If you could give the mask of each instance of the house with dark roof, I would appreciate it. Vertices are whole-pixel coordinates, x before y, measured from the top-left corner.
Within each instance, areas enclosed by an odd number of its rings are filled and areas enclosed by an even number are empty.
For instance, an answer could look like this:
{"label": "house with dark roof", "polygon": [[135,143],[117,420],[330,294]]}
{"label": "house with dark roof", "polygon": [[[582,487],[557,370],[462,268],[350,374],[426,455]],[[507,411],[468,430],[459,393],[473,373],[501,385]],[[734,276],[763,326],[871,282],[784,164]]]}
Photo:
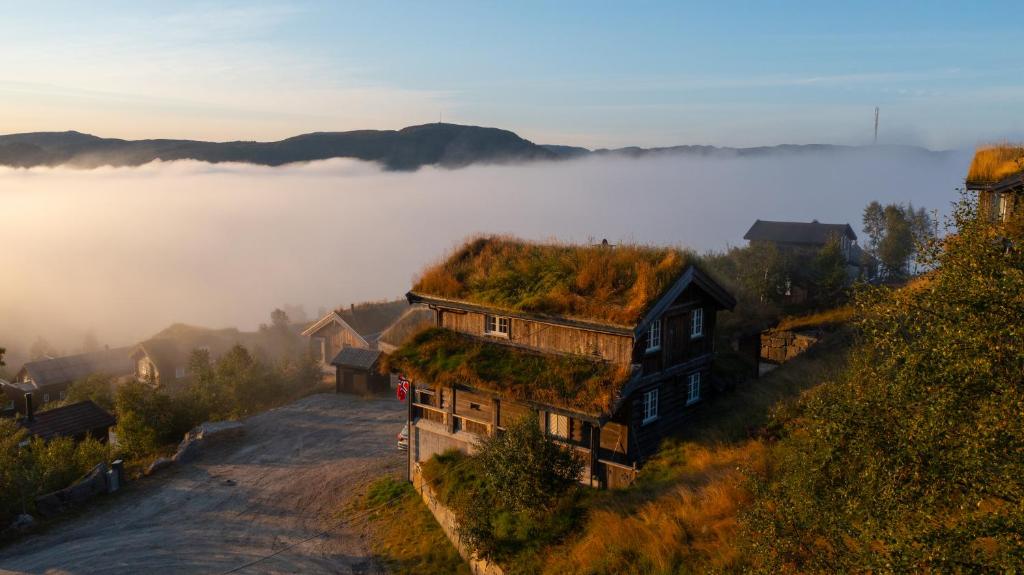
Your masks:
{"label": "house with dark roof", "polygon": [[815,254],[827,245],[831,238],[836,238],[847,264],[847,272],[851,279],[863,275],[870,277],[871,259],[857,244],[857,236],[849,224],[831,224],[821,223],[816,220],[810,222],[772,221],[757,219],[743,237],[751,246],[760,243],[773,245],[780,251],[794,253]]}
{"label": "house with dark roof", "polygon": [[352,347],[345,347],[339,351],[330,363],[336,368],[336,392],[341,393],[351,393],[363,395],[382,393],[389,391],[391,387],[390,378],[387,374],[381,373],[378,366],[382,351]]}
{"label": "house with dark roof", "polygon": [[174,324],[147,340],[140,343],[131,350],[130,357],[133,375],[138,380],[172,392],[183,390],[189,380],[189,364],[194,351],[201,350],[208,352],[211,361],[215,361],[236,345],[252,345],[255,334],[245,333],[233,328],[221,329],[211,329],[183,324]]}
{"label": "house with dark roof", "polygon": [[303,331],[302,335],[310,338],[310,351],[326,373],[335,373],[335,367],[331,365],[331,361],[343,348],[352,347],[366,349],[376,349],[376,342],[382,332],[395,322],[410,306],[403,300],[380,302],[369,302],[351,305],[347,308],[339,308],[326,314]]}
{"label": "house with dark roof", "polygon": [[512,238],[485,237],[467,243],[438,265],[426,270],[406,298],[433,311],[435,327],[419,331],[386,358],[386,368],[411,380],[409,395],[410,469],[414,475],[422,462],[451,448],[472,452],[479,438],[495,434],[523,417],[536,422],[548,435],[579,454],[587,464],[581,482],[596,486],[617,486],[631,483],[639,466],[656,452],[662,439],[684,428],[689,417],[714,390],[711,368],[717,311],[734,308],[735,299],[699,267],[694,255],[677,249],[628,245],[537,244]]}
{"label": "house with dark roof", "polygon": [[115,378],[130,376],[133,372],[130,358],[132,347],[120,347],[93,352],[31,361],[23,365],[17,374],[14,381],[3,386],[6,405],[24,414],[24,405],[21,400],[25,393],[32,392],[39,406],[55,401],[61,401],[65,398],[67,389],[72,383],[100,373]]}
{"label": "house with dark roof", "polygon": [[992,221],[1009,222],[1016,213],[1024,213],[1024,145],[1005,144],[979,148],[974,155],[966,180],[966,188],[979,193],[979,213]]}
{"label": "house with dark roof", "polygon": [[110,428],[116,424],[115,417],[92,402],[88,400],[36,413],[31,405],[31,393],[26,395],[27,415],[17,421],[32,435],[48,440],[58,437],[68,437],[78,441],[90,436],[106,443]]}
{"label": "house with dark roof", "polygon": [[390,353],[396,350],[419,332],[435,325],[436,318],[434,311],[427,306],[411,306],[390,326],[381,333],[377,341],[377,348],[385,353]]}

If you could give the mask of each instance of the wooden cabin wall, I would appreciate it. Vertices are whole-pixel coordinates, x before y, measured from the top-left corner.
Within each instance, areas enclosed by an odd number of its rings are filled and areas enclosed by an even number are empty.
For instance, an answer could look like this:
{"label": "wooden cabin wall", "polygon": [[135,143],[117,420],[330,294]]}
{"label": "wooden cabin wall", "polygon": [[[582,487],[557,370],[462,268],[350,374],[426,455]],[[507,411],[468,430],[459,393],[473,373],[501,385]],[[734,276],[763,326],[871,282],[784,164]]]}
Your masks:
{"label": "wooden cabin wall", "polygon": [[[713,351],[714,334],[717,315],[717,308],[712,298],[694,286],[689,286],[660,318],[662,322],[662,342],[659,350],[647,352],[647,334],[643,335],[636,350],[637,355],[636,362],[642,365],[644,374],[652,374],[695,358]],[[696,338],[691,337],[691,319],[693,310],[699,308],[704,309],[703,335]]]}
{"label": "wooden cabin wall", "polygon": [[[633,342],[632,337],[604,333],[582,329],[515,318],[511,318],[511,336],[508,340],[498,339],[534,349],[599,357],[607,361],[619,363],[631,362]],[[451,330],[476,336],[485,336],[485,314],[473,312],[458,313],[444,309],[441,314],[441,326]]]}
{"label": "wooden cabin wall", "polygon": [[338,324],[333,322],[326,325],[312,335],[314,337],[320,337],[325,339],[326,346],[325,361],[330,362],[343,347],[353,347],[362,348],[366,347],[357,334],[348,329],[344,328]]}
{"label": "wooden cabin wall", "polygon": [[461,389],[457,389],[455,393],[455,414],[465,416],[479,421],[490,422],[493,414],[492,400],[491,396],[468,390]]}
{"label": "wooden cabin wall", "polygon": [[600,442],[601,451],[600,456],[603,459],[623,460],[628,456],[629,450],[629,430],[627,424],[613,421],[608,421],[601,427]]}
{"label": "wooden cabin wall", "polygon": [[[708,399],[711,392],[711,363],[707,362],[691,371],[662,381],[658,384],[647,386],[636,391],[630,398],[631,426],[634,432],[631,454],[641,461],[648,458],[656,453],[662,439],[682,429],[686,420],[695,409]],[[644,425],[643,399],[644,393],[654,388],[658,388],[658,418]],[[701,387],[700,400],[688,406],[688,376],[695,372],[701,373]],[[602,445],[604,445],[604,430],[602,430]]]}
{"label": "wooden cabin wall", "polygon": [[502,398],[499,413],[499,427],[506,428],[522,417],[529,417],[533,414],[533,409],[524,404]]}

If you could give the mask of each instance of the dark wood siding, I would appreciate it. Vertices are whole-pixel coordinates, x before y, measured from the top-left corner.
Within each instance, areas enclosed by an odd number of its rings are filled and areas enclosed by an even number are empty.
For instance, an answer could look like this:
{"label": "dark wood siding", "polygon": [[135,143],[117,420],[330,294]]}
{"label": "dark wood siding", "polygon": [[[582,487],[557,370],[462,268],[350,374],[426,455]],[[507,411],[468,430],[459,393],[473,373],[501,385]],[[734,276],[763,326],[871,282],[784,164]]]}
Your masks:
{"label": "dark wood siding", "polygon": [[[704,362],[691,371],[663,380],[659,383],[645,386],[632,394],[629,401],[632,415],[631,427],[633,428],[636,452],[630,454],[642,461],[657,453],[661,440],[682,430],[690,413],[706,400],[711,392],[710,377],[710,362]],[[643,423],[643,393],[658,388],[658,419],[646,424]],[[687,405],[689,375],[698,371],[701,375],[701,388],[700,401]]]}
{"label": "dark wood siding", "polygon": [[[608,361],[625,363],[631,361],[633,342],[632,337],[611,334],[552,324],[512,318],[510,328],[510,335],[508,339],[497,337],[495,341],[507,341],[516,345],[544,351],[550,351],[598,357]],[[446,328],[471,335],[486,337],[484,330],[484,314],[472,312],[457,312],[444,309],[441,314],[441,325]]]}
{"label": "dark wood siding", "polygon": [[520,418],[530,416],[533,410],[529,407],[523,404],[508,400],[503,399],[500,404],[499,417],[499,427],[507,427]]}
{"label": "dark wood siding", "polygon": [[470,390],[458,389],[456,393],[455,414],[468,417],[482,421],[490,421],[492,416],[492,405],[490,396],[481,394]]}

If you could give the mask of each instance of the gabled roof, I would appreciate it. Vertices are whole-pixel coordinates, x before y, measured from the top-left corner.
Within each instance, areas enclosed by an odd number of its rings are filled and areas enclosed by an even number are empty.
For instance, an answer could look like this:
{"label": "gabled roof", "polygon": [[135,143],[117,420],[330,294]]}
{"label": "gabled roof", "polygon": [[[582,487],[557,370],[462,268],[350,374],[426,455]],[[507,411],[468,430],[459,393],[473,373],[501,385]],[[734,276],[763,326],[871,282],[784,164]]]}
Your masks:
{"label": "gabled roof", "polygon": [[389,352],[403,345],[407,340],[421,331],[435,325],[436,315],[434,311],[424,306],[412,306],[397,320],[380,334],[377,343],[380,349],[385,352]]}
{"label": "gabled roof", "polygon": [[47,440],[59,436],[71,437],[83,435],[93,430],[108,428],[116,423],[114,416],[107,412],[91,401],[87,400],[81,402],[36,413],[32,421],[23,418],[18,422],[32,434]]}
{"label": "gabled roof", "polygon": [[767,241],[783,243],[791,243],[825,245],[832,235],[845,236],[856,242],[857,236],[848,224],[824,224],[816,221],[805,222],[770,221],[757,219],[744,236],[745,241]]}
{"label": "gabled roof", "polygon": [[146,355],[154,364],[161,375],[173,374],[178,367],[187,367],[192,353],[197,348],[208,347],[212,359],[216,359],[225,353],[234,345],[249,343],[255,334],[247,334],[234,329],[211,329],[181,324],[175,324],[159,333],[154,337],[137,345],[130,356],[135,357],[141,353]]}
{"label": "gabled roof", "polygon": [[330,361],[331,365],[361,369],[370,370],[381,356],[381,351],[352,347],[345,347]]}
{"label": "gabled roof", "polygon": [[24,364],[22,369],[32,380],[36,386],[40,387],[73,382],[87,377],[93,374],[101,373],[112,376],[118,376],[132,373],[130,358],[132,347],[121,347],[93,352],[34,361]]}
{"label": "gabled roof", "polygon": [[1024,187],[1024,145],[1002,144],[998,145],[981,147],[977,149],[970,166],[966,180],[967,188],[972,190],[995,188]]}
{"label": "gabled roof", "polygon": [[409,304],[404,300],[395,300],[380,302],[366,302],[331,311],[301,332],[303,336],[312,336],[329,324],[334,323],[349,331],[368,347],[377,340],[381,333],[396,321],[409,308]]}
{"label": "gabled roof", "polygon": [[470,241],[453,252],[442,262],[427,269],[407,296],[411,302],[434,303],[500,311],[507,315],[546,319],[560,323],[575,323],[588,326],[603,326],[630,333],[647,311],[697,259],[693,253],[675,248],[622,244],[615,246],[606,245],[542,244],[506,237],[487,236]]}

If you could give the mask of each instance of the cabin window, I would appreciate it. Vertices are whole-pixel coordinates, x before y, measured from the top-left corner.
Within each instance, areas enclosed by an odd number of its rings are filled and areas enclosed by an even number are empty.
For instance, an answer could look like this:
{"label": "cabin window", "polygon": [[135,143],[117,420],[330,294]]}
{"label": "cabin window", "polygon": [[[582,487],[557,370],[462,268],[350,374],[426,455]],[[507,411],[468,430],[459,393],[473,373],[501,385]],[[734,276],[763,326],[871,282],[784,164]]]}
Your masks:
{"label": "cabin window", "polygon": [[11,411],[15,409],[15,404],[14,400],[8,400],[6,403],[5,410],[7,411]]}
{"label": "cabin window", "polygon": [[50,402],[50,395],[49,393],[45,393],[43,396],[43,403],[47,403]]}
{"label": "cabin window", "polygon": [[485,315],[485,332],[490,335],[509,338],[510,332],[510,318],[506,317],[490,315]]}
{"label": "cabin window", "polygon": [[688,381],[687,406],[700,400],[701,384],[701,376],[700,372],[689,374]]}
{"label": "cabin window", "polygon": [[61,401],[65,400],[66,396],[66,392],[64,391],[60,391],[59,394],[59,400]]}
{"label": "cabin window", "polygon": [[562,439],[569,439],[569,418],[566,416],[547,412],[547,430],[548,434],[554,437]]}
{"label": "cabin window", "polygon": [[691,317],[691,338],[701,337],[703,334],[703,308],[698,308],[693,310]]}
{"label": "cabin window", "polygon": [[649,328],[647,351],[655,351],[661,348],[661,319],[656,319],[651,324]]}
{"label": "cabin window", "polygon": [[1006,193],[997,194],[998,202],[998,220],[1002,222],[1007,221],[1009,208],[1010,194]]}
{"label": "cabin window", "polygon": [[185,377],[186,373],[186,368],[184,367],[177,367],[175,371],[175,375],[176,379],[181,379]]}
{"label": "cabin window", "polygon": [[655,389],[645,392],[643,396],[643,424],[646,424],[658,418],[658,390],[656,387]]}

